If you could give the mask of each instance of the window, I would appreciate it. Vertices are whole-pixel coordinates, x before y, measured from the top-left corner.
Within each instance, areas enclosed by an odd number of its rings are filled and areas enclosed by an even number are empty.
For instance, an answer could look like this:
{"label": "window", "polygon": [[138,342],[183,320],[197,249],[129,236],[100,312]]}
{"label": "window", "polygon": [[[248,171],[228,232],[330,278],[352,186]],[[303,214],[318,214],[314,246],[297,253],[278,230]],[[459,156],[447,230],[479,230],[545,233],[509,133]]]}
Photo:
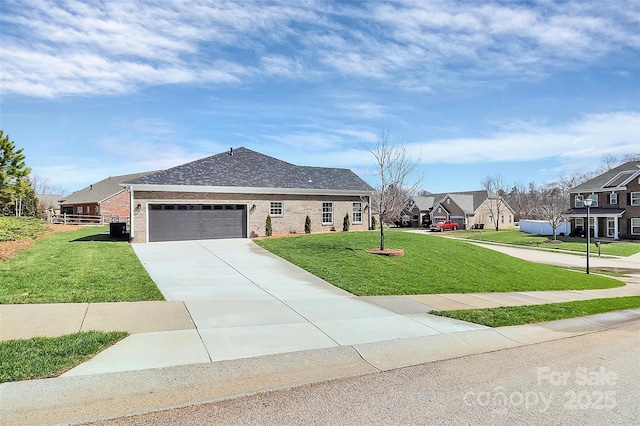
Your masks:
{"label": "window", "polygon": [[275,217],[282,217],[283,215],[283,202],[279,201],[274,201],[270,202],[270,207],[269,212],[270,216]]}
{"label": "window", "polygon": [[83,212],[83,208],[84,207],[80,206],[78,207],[77,208],[77,214],[82,214]]}
{"label": "window", "polygon": [[591,207],[598,207],[598,198],[597,194],[592,194],[587,197],[592,200],[593,200]]}
{"label": "window", "polygon": [[493,223],[493,217],[494,216],[490,215],[488,217],[489,222]]}
{"label": "window", "polygon": [[333,224],[333,202],[323,202],[322,205],[322,224],[324,225],[328,225]]}
{"label": "window", "polygon": [[583,202],[584,199],[582,195],[576,195],[575,198],[575,207],[577,208],[584,207],[584,203]]}
{"label": "window", "polygon": [[630,205],[633,206],[640,206],[640,192],[631,192],[630,197]]}
{"label": "window", "polygon": [[576,229],[580,228],[580,229],[584,230],[584,218],[575,218],[575,227]]}
{"label": "window", "polygon": [[640,218],[631,218],[631,234],[636,235],[640,235]]}
{"label": "window", "polygon": [[362,223],[362,203],[360,202],[354,202],[353,205],[352,219],[354,224],[358,224]]}
{"label": "window", "polygon": [[611,193],[609,196],[609,204],[613,205],[617,205],[618,203],[618,197],[617,193]]}
{"label": "window", "polygon": [[450,199],[447,199],[447,204],[450,204]]}

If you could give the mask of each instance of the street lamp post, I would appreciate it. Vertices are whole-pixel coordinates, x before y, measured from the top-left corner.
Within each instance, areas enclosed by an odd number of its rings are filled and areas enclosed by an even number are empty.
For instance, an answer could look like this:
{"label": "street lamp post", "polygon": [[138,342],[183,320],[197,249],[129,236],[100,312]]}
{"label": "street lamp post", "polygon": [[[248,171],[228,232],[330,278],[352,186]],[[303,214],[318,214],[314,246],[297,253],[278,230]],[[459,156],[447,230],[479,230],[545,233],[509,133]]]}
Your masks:
{"label": "street lamp post", "polygon": [[587,235],[587,254],[586,273],[588,274],[590,273],[589,269],[590,249],[590,208],[593,202],[592,198],[588,198],[584,200],[584,204],[587,208],[587,222],[586,226],[587,230],[586,229]]}

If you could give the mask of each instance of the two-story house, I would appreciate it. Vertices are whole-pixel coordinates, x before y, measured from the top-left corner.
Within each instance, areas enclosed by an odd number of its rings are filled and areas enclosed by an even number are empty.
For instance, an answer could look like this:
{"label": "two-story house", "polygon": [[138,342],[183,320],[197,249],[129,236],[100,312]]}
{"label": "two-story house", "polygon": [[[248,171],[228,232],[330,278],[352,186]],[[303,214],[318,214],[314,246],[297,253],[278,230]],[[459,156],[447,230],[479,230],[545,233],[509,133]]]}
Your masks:
{"label": "two-story house", "polygon": [[[592,236],[616,239],[640,239],[640,161],[628,162],[589,180],[575,187],[570,190],[570,201],[571,205],[567,215],[571,221],[572,233],[580,235],[584,233],[588,226]],[[586,225],[587,209],[583,201],[588,198],[593,200],[590,210],[590,223]]]}

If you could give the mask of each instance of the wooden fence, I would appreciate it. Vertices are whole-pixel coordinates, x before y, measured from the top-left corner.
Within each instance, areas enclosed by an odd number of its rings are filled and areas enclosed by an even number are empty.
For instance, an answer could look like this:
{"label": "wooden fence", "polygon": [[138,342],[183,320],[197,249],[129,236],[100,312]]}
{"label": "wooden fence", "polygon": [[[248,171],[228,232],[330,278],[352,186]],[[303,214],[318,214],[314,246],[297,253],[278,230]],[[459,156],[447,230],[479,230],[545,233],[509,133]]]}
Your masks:
{"label": "wooden fence", "polygon": [[78,225],[103,225],[114,222],[125,222],[129,225],[129,216],[99,215],[81,215],[65,214],[53,215],[53,214],[48,217],[49,222],[53,224]]}

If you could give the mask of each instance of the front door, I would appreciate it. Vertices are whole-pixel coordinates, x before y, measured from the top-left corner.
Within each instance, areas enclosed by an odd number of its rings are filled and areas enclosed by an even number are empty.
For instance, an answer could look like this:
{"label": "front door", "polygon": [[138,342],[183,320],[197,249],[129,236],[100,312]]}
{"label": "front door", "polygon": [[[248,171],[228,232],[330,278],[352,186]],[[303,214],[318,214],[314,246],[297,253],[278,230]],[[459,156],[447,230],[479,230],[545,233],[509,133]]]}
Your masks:
{"label": "front door", "polygon": [[607,218],[607,237],[614,238],[615,238],[615,218]]}

